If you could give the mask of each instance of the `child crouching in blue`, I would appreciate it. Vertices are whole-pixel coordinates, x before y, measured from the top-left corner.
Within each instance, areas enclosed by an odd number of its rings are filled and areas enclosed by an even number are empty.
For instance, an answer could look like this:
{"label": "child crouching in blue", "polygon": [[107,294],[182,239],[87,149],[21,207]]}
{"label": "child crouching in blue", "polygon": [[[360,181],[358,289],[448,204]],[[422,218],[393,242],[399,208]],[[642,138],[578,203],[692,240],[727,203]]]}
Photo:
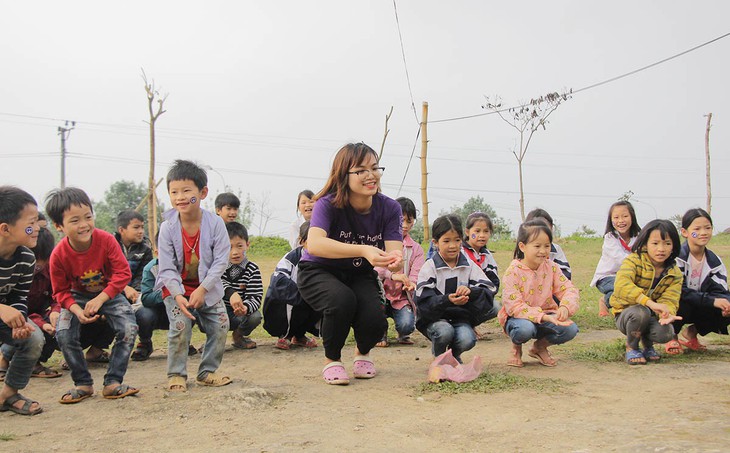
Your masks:
{"label": "child crouching in blue", "polygon": [[416,325],[417,329],[431,340],[433,356],[439,356],[450,348],[455,359],[461,362],[461,355],[475,346],[477,339],[473,328],[483,320],[486,313],[492,309],[495,290],[494,284],[489,280],[479,266],[464,255],[461,248],[463,230],[460,219],[454,215],[440,216],[433,224],[432,231],[433,241],[438,250],[431,259],[427,260],[419,272],[416,297],[419,316]]}

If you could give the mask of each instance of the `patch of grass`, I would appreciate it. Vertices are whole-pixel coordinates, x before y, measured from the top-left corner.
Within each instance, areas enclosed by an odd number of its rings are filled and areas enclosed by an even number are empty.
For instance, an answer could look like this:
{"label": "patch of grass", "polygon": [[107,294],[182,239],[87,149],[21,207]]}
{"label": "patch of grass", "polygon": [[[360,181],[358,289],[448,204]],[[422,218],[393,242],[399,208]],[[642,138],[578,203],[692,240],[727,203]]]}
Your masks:
{"label": "patch of grass", "polygon": [[15,435],[11,433],[0,433],[0,441],[11,441],[16,439],[16,435]]}
{"label": "patch of grass", "polygon": [[586,344],[567,344],[561,346],[561,350],[567,353],[573,359],[578,361],[603,363],[614,362],[620,362],[624,361],[625,347],[625,343],[623,339],[617,339],[608,341],[593,342]]}
{"label": "patch of grass", "polygon": [[730,361],[730,349],[723,348],[719,349],[712,349],[701,352],[689,351],[685,349],[684,354],[673,356],[664,355],[663,348],[660,352],[662,356],[672,363],[693,363],[711,361]]}
{"label": "patch of grass", "polygon": [[564,383],[561,379],[535,378],[529,377],[503,372],[493,372],[485,371],[478,378],[473,381],[465,383],[457,383],[448,381],[437,383],[424,383],[419,385],[416,389],[416,394],[420,395],[432,392],[436,392],[447,395],[463,393],[491,393],[516,390],[525,388],[540,391],[545,391],[554,392],[563,387]]}

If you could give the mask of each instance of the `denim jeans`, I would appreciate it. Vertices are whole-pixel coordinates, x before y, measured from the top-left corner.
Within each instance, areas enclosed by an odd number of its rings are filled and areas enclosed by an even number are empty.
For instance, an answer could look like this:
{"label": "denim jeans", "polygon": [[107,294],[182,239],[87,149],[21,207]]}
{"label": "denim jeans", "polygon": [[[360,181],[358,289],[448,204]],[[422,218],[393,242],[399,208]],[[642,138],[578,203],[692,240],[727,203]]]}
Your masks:
{"label": "denim jeans", "polygon": [[154,329],[162,329],[167,330],[169,326],[169,321],[167,315],[165,304],[159,304],[152,307],[142,307],[135,312],[136,321],[139,327],[139,338],[140,342],[151,343],[152,336]]}
{"label": "denim jeans", "polygon": [[233,312],[233,308],[229,305],[225,305],[230,322],[230,331],[237,330],[244,336],[249,336],[252,332],[262,321],[262,313],[258,310],[244,316],[236,316]]}
{"label": "denim jeans", "polygon": [[[37,325],[33,324],[36,329],[41,331],[45,342],[43,345],[41,354],[38,360],[39,363],[45,363],[52,355],[58,347],[55,337],[43,331]],[[10,362],[14,356],[15,352],[15,348],[12,343],[3,343],[0,347],[0,352],[5,360]]]}
{"label": "denim jeans", "polygon": [[398,338],[403,338],[408,336],[415,331],[415,317],[411,305],[406,305],[399,309],[394,309],[389,304],[386,308],[386,315],[393,318],[396,330],[398,334]]}
{"label": "denim jeans", "polygon": [[444,319],[433,323],[428,326],[426,331],[428,337],[432,343],[432,351],[434,356],[438,356],[444,353],[450,346],[454,358],[461,362],[461,354],[471,349],[475,346],[477,339],[473,328],[470,324],[463,322],[459,322],[452,324]]}
{"label": "denim jeans", "polygon": [[[122,293],[102,304],[97,314],[106,316],[106,322],[111,326],[115,333],[115,342],[111,350],[110,359],[107,371],[104,377],[104,387],[113,383],[121,384],[126,373],[130,356],[138,331],[134,313],[131,306]],[[71,376],[76,386],[93,386],[93,381],[86,362],[80,340],[80,321],[70,310],[62,309],[57,324],[56,340],[71,371]],[[83,308],[93,297],[74,292],[73,297],[78,305]]]}
{"label": "denim jeans", "polygon": [[28,338],[20,340],[12,338],[12,328],[0,320],[0,339],[3,343],[3,355],[6,351],[6,346],[13,350],[12,359],[10,362],[5,378],[5,384],[15,390],[20,390],[26,387],[29,381],[31,373],[41,354],[44,342],[44,338],[41,329],[34,325],[35,329]]}
{"label": "denim jeans", "polygon": [[614,291],[615,276],[611,276],[602,278],[596,282],[596,287],[604,296],[604,300],[606,305],[610,310],[611,306],[610,303],[610,299]]}
{"label": "denim jeans", "polygon": [[[221,364],[229,325],[229,319],[223,302],[219,301],[212,306],[205,305],[191,312],[197,319],[206,335],[206,340],[197,375],[197,379],[203,379],[208,373],[216,371]],[[194,321],[185,316],[180,309],[172,296],[167,296],[164,301],[169,321],[167,373],[168,377],[179,376],[187,378],[186,364],[188,357],[188,350],[192,334],[192,326]]]}
{"label": "denim jeans", "polygon": [[532,339],[544,339],[551,344],[561,344],[571,340],[576,336],[579,331],[577,324],[574,323],[568,326],[561,326],[548,322],[537,324],[526,319],[516,318],[509,318],[506,323],[505,329],[514,344],[520,345],[525,343]]}

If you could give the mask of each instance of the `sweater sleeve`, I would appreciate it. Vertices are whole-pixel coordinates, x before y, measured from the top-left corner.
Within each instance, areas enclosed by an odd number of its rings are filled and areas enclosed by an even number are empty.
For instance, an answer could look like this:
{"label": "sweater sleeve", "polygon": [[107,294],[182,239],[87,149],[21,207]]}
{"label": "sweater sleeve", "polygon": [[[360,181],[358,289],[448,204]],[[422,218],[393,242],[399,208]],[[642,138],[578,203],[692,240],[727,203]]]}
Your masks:
{"label": "sweater sleeve", "polygon": [[667,305],[669,307],[669,311],[674,315],[676,315],[679,306],[679,302],[681,294],[683,281],[683,276],[676,266],[668,270],[668,275],[664,278],[670,278],[671,281],[655,302]]}
{"label": "sweater sleeve", "polygon": [[208,291],[210,291],[221,283],[221,277],[227,268],[230,251],[230,242],[224,221],[219,217],[216,216],[213,229],[213,261],[204,279],[200,284]]}
{"label": "sweater sleeve", "polygon": [[144,268],[141,283],[141,299],[143,306],[150,308],[154,307],[156,305],[163,303],[161,291],[155,291],[154,289],[156,277],[155,272],[155,266],[157,265],[154,261],[150,261]]}
{"label": "sweater sleeve", "polygon": [[645,295],[641,287],[637,286],[635,282],[641,269],[641,259],[636,253],[632,253],[624,260],[616,276],[614,287],[614,296],[625,300],[632,304],[639,304],[644,305],[652,299]]}
{"label": "sweater sleeve", "polygon": [[551,268],[553,275],[553,295],[560,300],[560,306],[566,306],[568,309],[571,317],[579,310],[579,291],[572,282],[564,274],[557,266],[553,265]]}
{"label": "sweater sleeve", "polygon": [[53,291],[53,297],[61,307],[68,310],[72,305],[76,303],[71,293],[72,281],[72,277],[68,274],[63,262],[64,256],[65,244],[61,243],[52,251],[49,263],[49,272],[51,279]]}
{"label": "sweater sleeve", "polygon": [[418,277],[421,270],[425,262],[425,255],[423,249],[420,244],[416,244],[413,248],[409,272],[409,280],[415,284],[418,282]]}
{"label": "sweater sleeve", "polygon": [[35,259],[31,251],[24,247],[22,251],[15,256],[19,257],[17,263],[8,271],[13,275],[8,275],[7,278],[16,282],[5,298],[6,304],[20,311],[27,320],[28,312],[27,300],[33,278],[35,263]]}
{"label": "sweater sleeve", "polygon": [[159,272],[157,278],[158,282],[154,287],[159,289],[163,286],[167,289],[172,297],[185,294],[180,273],[176,266],[176,260],[174,244],[170,225],[166,220],[160,225],[158,245],[158,258]]}
{"label": "sweater sleeve", "polygon": [[245,282],[246,286],[245,293],[243,297],[243,302],[248,308],[248,312],[252,313],[260,309],[263,293],[263,286],[262,279],[259,267],[254,262],[249,262],[246,269],[245,276]]}
{"label": "sweater sleeve", "polygon": [[105,251],[109,265],[109,273],[107,286],[102,291],[111,299],[121,293],[131,280],[131,271],[128,262],[114,237],[110,235],[104,235],[106,243]]}

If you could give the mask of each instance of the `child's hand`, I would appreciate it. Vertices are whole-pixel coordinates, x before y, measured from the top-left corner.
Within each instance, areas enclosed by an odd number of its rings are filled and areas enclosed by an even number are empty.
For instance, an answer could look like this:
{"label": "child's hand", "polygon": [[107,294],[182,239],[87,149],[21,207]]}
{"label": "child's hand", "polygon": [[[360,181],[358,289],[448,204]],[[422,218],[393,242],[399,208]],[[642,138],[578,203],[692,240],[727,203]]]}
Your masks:
{"label": "child's hand", "polygon": [[467,303],[469,299],[468,295],[458,295],[457,293],[453,293],[448,295],[448,298],[451,303],[455,305],[463,305]]}
{"label": "child's hand", "polygon": [[459,296],[469,296],[471,291],[469,287],[463,285],[456,288],[455,294]]}
{"label": "child's hand", "polygon": [[59,312],[51,312],[49,316],[50,322],[50,323],[54,329],[55,330],[60,314]]}
{"label": "child's hand", "polygon": [[410,280],[407,275],[400,273],[394,273],[396,274],[392,274],[391,279],[394,281],[399,282],[403,284],[403,289],[407,291],[411,291],[415,289],[415,284],[413,284]]}
{"label": "child's hand", "polygon": [[716,308],[720,309],[723,317],[730,317],[730,303],[727,299],[721,298],[715,298],[714,301],[713,306]]}
{"label": "child's hand", "polygon": [[541,322],[550,322],[556,325],[561,326],[569,326],[573,324],[575,323],[573,321],[569,319],[565,320],[560,320],[558,316],[556,315],[544,314]]}
{"label": "child's hand", "polygon": [[248,312],[248,307],[243,303],[242,299],[238,293],[234,293],[230,298],[231,308],[233,309],[234,315],[239,316],[245,316]]}
{"label": "child's hand", "polygon": [[570,318],[570,314],[569,309],[565,306],[560,306],[556,315],[558,321],[566,321]]}
{"label": "child's hand", "polygon": [[136,302],[138,297],[139,297],[139,293],[133,288],[130,286],[126,286],[124,289],[124,293],[126,298],[132,303]]}
{"label": "child's hand", "polygon": [[393,261],[389,266],[388,264],[388,270],[392,272],[398,272],[402,270],[404,265],[403,255],[401,250],[394,250],[386,254],[390,256]]}
{"label": "child's hand", "polygon": [[98,312],[104,303],[104,299],[100,298],[101,294],[100,294],[95,297],[86,303],[84,309],[84,313],[87,317],[87,318],[95,316]]}
{"label": "child's hand", "polygon": [[69,309],[79,320],[83,324],[89,324],[94,322],[99,319],[99,315],[95,315],[88,318],[85,313],[83,308],[82,308],[77,304],[73,304]]}
{"label": "child's hand", "polygon": [[199,308],[203,306],[205,302],[205,295],[208,291],[202,286],[198,286],[191,294],[188,303],[189,308],[195,309]]}
{"label": "child's hand", "polygon": [[682,317],[670,314],[668,314],[668,315],[660,317],[659,320],[659,324],[661,325],[665,325],[670,324],[677,320],[682,320]]}
{"label": "child's hand", "polygon": [[183,315],[192,320],[195,321],[196,319],[190,312],[188,309],[190,306],[188,301],[183,295],[179,295],[175,297],[175,301],[178,307],[182,311]]}
{"label": "child's hand", "polygon": [[21,312],[13,307],[4,304],[0,306],[0,319],[7,325],[11,328],[14,329],[23,327],[26,322],[25,318]]}
{"label": "child's hand", "polygon": [[646,306],[655,312],[660,319],[670,315],[669,307],[665,304],[661,304],[651,300],[646,303]]}
{"label": "child's hand", "polygon": [[42,330],[46,333],[52,336],[55,335],[55,329],[53,325],[49,323],[44,323],[42,327]]}
{"label": "child's hand", "polygon": [[33,331],[35,331],[35,327],[30,323],[26,322],[22,327],[12,329],[12,339],[26,339],[30,337]]}

